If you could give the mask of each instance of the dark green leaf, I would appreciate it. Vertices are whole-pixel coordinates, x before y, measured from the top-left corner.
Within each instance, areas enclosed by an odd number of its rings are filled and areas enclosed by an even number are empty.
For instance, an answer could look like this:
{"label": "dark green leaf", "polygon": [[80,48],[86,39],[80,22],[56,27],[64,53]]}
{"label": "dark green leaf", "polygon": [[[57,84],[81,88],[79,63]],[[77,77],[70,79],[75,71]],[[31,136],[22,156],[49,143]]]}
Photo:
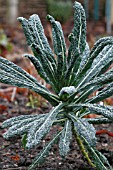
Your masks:
{"label": "dark green leaf", "polygon": [[30,59],[31,63],[32,62],[36,69],[41,78],[43,78],[47,83],[51,84],[51,83],[43,69],[41,62],[35,57],[30,54],[25,54],[24,56]]}
{"label": "dark green leaf", "polygon": [[95,95],[97,96],[90,98],[92,99],[86,100],[91,103],[95,103],[103,100],[113,95],[113,83],[110,83],[110,84],[98,93],[98,95]]}
{"label": "dark green leaf", "polygon": [[43,122],[40,123],[40,126],[37,126],[37,122],[34,122],[34,124],[29,130],[27,143],[26,147],[30,148],[38,144],[39,142],[40,144],[41,139],[49,132],[51,127],[54,122],[55,119],[57,115],[61,110],[61,108],[62,108],[64,104],[60,103],[59,105],[52,109],[54,110],[50,111],[51,112],[47,114]]}
{"label": "dark green leaf", "polygon": [[71,43],[71,44],[68,51],[68,57],[67,59],[68,63],[69,67],[68,65],[68,70],[65,77],[66,77],[67,81],[68,80],[65,85],[67,85],[65,86],[71,85],[71,84],[75,77],[74,76],[74,75],[77,71],[81,61],[81,56],[85,48],[86,44],[86,21],[85,12],[83,8],[80,3],[76,2],[75,2],[73,7],[74,7],[75,10],[74,15],[74,27],[71,34],[70,33],[69,39]]}
{"label": "dark green leaf", "polygon": [[66,81],[65,86],[71,86],[69,85],[73,83],[72,82],[74,78],[72,78],[76,76],[74,76],[76,72],[77,71],[80,64],[81,60],[80,54],[78,49],[75,48],[75,51],[73,52],[73,56],[70,62],[66,73],[65,78]]}
{"label": "dark green leaf", "polygon": [[52,52],[52,51],[47,40],[46,36],[45,36],[43,27],[40,20],[39,16],[35,14],[31,15],[33,16],[30,16],[29,20],[24,19],[26,18],[20,17],[18,19],[22,25],[24,33],[25,33],[26,39],[28,43],[29,47],[30,45],[31,47],[32,43],[36,43],[41,49],[46,49],[48,51],[48,55],[49,53],[53,55]]}
{"label": "dark green leaf", "polygon": [[[8,131],[3,134],[4,138],[9,139],[7,138],[13,137],[17,135],[22,135],[26,133],[28,133],[29,129],[33,126],[34,126],[35,122],[36,123],[38,128],[42,122],[43,122],[45,118],[45,113],[43,116],[37,115],[37,118],[36,116],[32,117],[29,117],[28,115],[28,119],[26,116],[25,120],[23,116],[23,120],[22,118],[21,120],[22,116],[19,121],[18,119],[17,121],[12,118],[8,120],[6,120],[3,124],[3,128],[5,124],[7,127],[7,123],[9,127],[10,123],[12,125],[8,130]],[[12,121],[14,120],[14,122]]]}
{"label": "dark green leaf", "polygon": [[[83,54],[80,55],[80,63],[76,63],[76,67],[74,67],[74,69],[72,77],[70,82],[72,85],[76,85],[76,80],[78,79],[79,75],[82,71],[88,60],[90,56],[90,51],[88,43],[86,41],[86,46],[84,52],[83,50]],[[77,66],[78,64],[78,68]]]}
{"label": "dark green leaf", "polygon": [[[43,52],[45,51],[41,49],[37,44],[33,43],[31,46],[33,50],[35,56],[41,63],[43,69],[49,80],[52,85],[53,88],[57,87],[56,88],[58,87],[56,86],[57,84],[55,73],[54,68],[53,70],[52,64],[48,59],[45,52]],[[58,91],[56,90],[55,90],[56,92]]]}
{"label": "dark green leaf", "polygon": [[88,43],[86,41],[86,44],[85,49],[80,57],[81,57],[81,62],[79,68],[77,72],[77,76],[79,73],[79,71],[80,73],[82,69],[87,62],[88,59],[90,55],[90,49]]}
{"label": "dark green leaf", "polygon": [[58,102],[55,100],[58,99],[57,96],[56,96],[47,90],[43,85],[39,84],[37,80],[32,76],[25,71],[20,67],[11,62],[4,58],[0,57],[0,81],[3,83],[9,84],[15,86],[27,88],[31,89],[38,93],[46,99],[51,103],[53,103],[53,105]]}
{"label": "dark green leaf", "polygon": [[[98,55],[103,49],[106,45],[113,45],[113,37],[111,36],[107,37],[101,38],[97,41],[96,42],[91,50],[90,56],[91,55],[94,59],[97,55],[98,57]],[[95,56],[95,57],[94,58],[94,56]]]}
{"label": "dark green leaf", "polygon": [[[105,47],[109,45],[109,46],[113,44],[113,37],[104,37],[106,38],[102,38],[97,41],[92,49],[90,54],[85,63],[81,70],[80,69],[79,73],[76,78],[74,82],[74,84],[78,84],[83,78],[85,74],[87,71],[88,70],[89,70],[92,64],[94,59],[97,60],[95,59],[99,54],[100,56],[100,53],[104,48]],[[107,64],[106,62],[106,66],[105,64],[98,73],[98,76],[101,72],[101,74],[106,71],[108,67],[111,63],[111,62],[110,60]]]}
{"label": "dark green leaf", "polygon": [[29,28],[28,21],[28,20],[22,17],[18,17],[20,18],[16,18],[21,22],[23,29],[24,33],[26,37],[27,43],[29,46],[34,42],[34,39],[31,32]]}
{"label": "dark green leaf", "polygon": [[[98,154],[96,153],[96,149],[90,146],[90,145],[87,140],[83,137],[82,136],[83,141],[84,139],[85,145],[89,153],[90,154],[95,165],[98,170],[108,170],[108,169],[104,164],[102,158],[100,158],[100,154]],[[112,170],[112,168],[109,169]],[[104,160],[104,162],[105,162],[105,161]]]}
{"label": "dark green leaf", "polygon": [[104,116],[104,117],[109,119],[112,120],[113,120],[113,112],[111,112],[111,111],[108,107],[97,104],[83,103],[85,104],[79,104],[77,105],[85,107],[92,113],[96,113],[96,114]]}
{"label": "dark green leaf", "polygon": [[88,90],[91,86],[97,86],[95,85],[103,86],[103,85],[111,83],[113,80],[113,68],[111,69],[107,72],[106,73],[101,75],[102,76],[96,77],[91,81],[82,86],[79,90],[80,91],[86,90],[84,91]]}
{"label": "dark green leaf", "polygon": [[[37,57],[40,62],[41,66],[42,65],[45,72],[45,73],[51,72],[52,69],[53,72],[53,74],[55,74],[56,68],[56,62],[54,56],[54,54],[53,54],[46,37],[44,33],[44,30],[40,20],[38,16],[39,15],[33,14],[35,15],[30,16],[29,20],[24,19],[23,17],[19,17],[18,19],[21,23],[27,40],[28,44],[32,49],[35,55],[35,57]],[[40,55],[34,46],[33,48],[33,44],[35,44],[40,50],[41,48],[41,52],[45,55],[44,56],[41,53]],[[47,64],[48,65],[51,69],[47,68]],[[46,64],[46,69],[44,69],[44,67]],[[45,56],[45,60],[42,57],[44,57]],[[44,60],[45,61],[45,65],[44,62]],[[48,69],[48,72],[47,71]],[[48,77],[48,74],[47,75]]]}
{"label": "dark green leaf", "polygon": [[95,128],[90,124],[89,124],[87,120],[79,118],[72,114],[69,114],[69,115],[72,120],[74,124],[74,126],[76,130],[80,137],[82,137],[82,136],[87,140],[90,145],[94,147],[96,145]]}
{"label": "dark green leaf", "polygon": [[[113,50],[112,45],[107,45],[107,47],[106,45],[100,53],[99,53],[98,57],[95,58],[90,69],[88,70],[79,83],[77,87],[78,88],[83,85],[89,81],[101,72],[102,69],[107,65],[108,65],[109,62],[110,64],[112,60],[113,62]],[[79,82],[79,79],[78,80]]]}
{"label": "dark green leaf", "polygon": [[73,54],[75,53],[75,49],[78,49],[80,53],[81,54],[82,54],[85,48],[86,42],[86,21],[85,12],[82,6],[79,2],[75,2],[73,7],[74,7],[75,12],[74,13],[74,27],[72,31],[71,37],[69,38],[71,42],[71,44],[69,48],[68,61],[69,64],[70,60],[72,60]]}
{"label": "dark green leaf", "polygon": [[86,118],[89,123],[94,124],[104,124],[113,123],[113,120],[107,119],[109,118],[100,117],[98,118]]}
{"label": "dark green leaf", "polygon": [[57,56],[58,60],[57,58],[58,62],[57,69],[57,75],[58,81],[61,81],[61,85],[63,80],[62,79],[64,75],[67,68],[66,50],[66,46],[63,33],[62,28],[59,22],[58,21],[54,21],[56,20],[52,17],[53,16],[47,15],[47,18],[50,22],[52,26],[52,33],[53,39],[54,51]]}
{"label": "dark green leaf", "polygon": [[28,170],[32,170],[35,169],[38,164],[43,163],[43,162],[45,158],[48,154],[50,149],[51,149],[52,146],[59,137],[61,135],[62,131],[61,131],[56,135],[54,137],[43,149],[35,158],[32,163],[32,165],[30,165],[29,169],[28,167]]}
{"label": "dark green leaf", "polygon": [[96,154],[98,155],[100,159],[103,163],[104,164],[108,166],[109,168],[109,170],[112,170],[112,168],[109,163],[107,159],[102,153],[97,150],[95,150]]}
{"label": "dark green leaf", "polygon": [[60,155],[64,157],[66,156],[70,149],[69,147],[71,139],[72,139],[72,130],[71,123],[68,119],[65,123],[65,125],[60,136],[59,147]]}
{"label": "dark green leaf", "polygon": [[95,86],[97,85],[93,86],[89,88],[82,91],[83,90],[79,90],[82,92],[80,94],[79,92],[79,97],[75,98],[74,101],[75,103],[84,102],[89,96],[90,95],[94,92],[100,88],[100,86]]}
{"label": "dark green leaf", "polygon": [[12,126],[16,124],[18,124],[22,121],[35,120],[36,118],[40,118],[46,115],[44,114],[40,114],[42,115],[37,114],[34,114],[30,115],[24,115],[13,117],[4,121],[2,124],[2,128],[6,128]]}

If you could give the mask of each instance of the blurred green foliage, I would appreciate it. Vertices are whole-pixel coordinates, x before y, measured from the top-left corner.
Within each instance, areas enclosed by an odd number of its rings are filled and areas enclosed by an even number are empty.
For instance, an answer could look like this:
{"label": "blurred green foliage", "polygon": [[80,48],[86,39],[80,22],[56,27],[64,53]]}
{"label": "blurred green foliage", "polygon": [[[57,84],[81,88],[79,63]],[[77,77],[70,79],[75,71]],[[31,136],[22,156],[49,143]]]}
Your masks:
{"label": "blurred green foliage", "polygon": [[9,51],[11,51],[12,47],[12,45],[9,41],[9,40],[6,35],[3,29],[0,29],[0,56],[1,54],[4,58],[5,56],[5,54]]}
{"label": "blurred green foliage", "polygon": [[47,10],[48,14],[52,15],[55,19],[59,21],[63,24],[64,23],[68,20],[72,13],[72,2],[70,0],[63,2],[65,1],[57,0],[59,1],[51,0],[47,0]]}

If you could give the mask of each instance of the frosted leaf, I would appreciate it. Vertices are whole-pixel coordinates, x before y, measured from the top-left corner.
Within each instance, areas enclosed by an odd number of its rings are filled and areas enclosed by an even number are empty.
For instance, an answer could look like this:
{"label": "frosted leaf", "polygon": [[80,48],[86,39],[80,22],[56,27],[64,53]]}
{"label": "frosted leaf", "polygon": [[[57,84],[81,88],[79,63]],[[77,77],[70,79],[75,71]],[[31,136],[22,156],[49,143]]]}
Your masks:
{"label": "frosted leaf", "polygon": [[19,121],[14,121],[16,122],[12,123],[12,125],[8,130],[7,132],[3,134],[4,138],[9,139],[7,138],[13,137],[17,135],[23,135],[24,133],[28,133],[29,129],[33,126],[34,126],[35,122],[37,122],[37,127],[39,122],[40,123],[45,119],[45,115],[41,116],[38,115],[37,117],[29,118],[27,120],[27,117],[24,121],[24,119]]}
{"label": "frosted leaf", "polygon": [[51,112],[47,114],[43,122],[41,122],[39,126],[37,126],[37,122],[34,123],[34,127],[33,125],[29,130],[28,135],[28,139],[26,147],[30,148],[39,143],[44,136],[49,132],[52,125],[57,115],[60,111],[64,104],[60,103],[59,105],[52,109],[52,111],[49,111]]}
{"label": "frosted leaf", "polygon": [[60,155],[64,157],[66,156],[70,149],[69,147],[72,137],[72,130],[71,123],[68,119],[65,123],[65,125],[60,136],[59,147]]}

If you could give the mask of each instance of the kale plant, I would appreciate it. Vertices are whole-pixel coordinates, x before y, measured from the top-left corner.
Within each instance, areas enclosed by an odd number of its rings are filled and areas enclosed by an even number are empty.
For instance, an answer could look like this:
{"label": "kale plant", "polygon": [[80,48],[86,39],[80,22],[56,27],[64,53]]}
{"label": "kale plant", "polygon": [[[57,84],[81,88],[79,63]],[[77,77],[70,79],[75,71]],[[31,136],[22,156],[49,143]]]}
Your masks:
{"label": "kale plant", "polygon": [[[38,15],[32,15],[28,20],[22,17],[17,18],[22,25],[26,37],[27,43],[31,48],[34,54],[33,57],[30,53],[25,55],[34,65],[38,73],[47,83],[51,85],[53,93],[37,81],[34,77],[30,75],[18,66],[4,58],[0,57],[0,82],[20,87],[28,88],[43,96],[53,107],[49,113],[32,115],[24,115],[11,118],[3,122],[2,127],[5,128],[9,128],[7,132],[3,136],[8,139],[17,135],[24,135],[24,142],[26,139],[26,148],[29,149],[39,144],[45,135],[49,133],[50,129],[54,124],[62,127],[45,146],[39,154],[37,155],[29,169],[30,170],[34,169],[39,164],[44,161],[45,156],[47,156],[53,144],[57,141],[59,149],[59,152],[62,157],[66,156],[70,149],[70,143],[73,135],[77,142],[82,153],[85,157],[88,163],[99,170],[105,170],[112,169],[106,157],[99,152],[96,148],[96,137],[95,135],[96,131],[93,125],[96,124],[113,123],[113,107],[109,106],[100,105],[100,101],[101,101],[109,97],[113,94],[113,68],[108,69],[113,61],[113,38],[111,36],[99,39],[94,45],[91,51],[86,40],[86,19],[84,10],[80,3],[76,2],[74,4],[74,27],[69,37],[70,44],[67,56],[66,51],[66,46],[61,26],[59,22],[49,15],[47,17],[52,27],[52,32],[54,52],[53,53],[45,36],[43,28]],[[85,116],[92,113],[99,115],[97,118],[85,118]],[[98,94],[96,96],[92,96],[91,94],[98,90]]]}

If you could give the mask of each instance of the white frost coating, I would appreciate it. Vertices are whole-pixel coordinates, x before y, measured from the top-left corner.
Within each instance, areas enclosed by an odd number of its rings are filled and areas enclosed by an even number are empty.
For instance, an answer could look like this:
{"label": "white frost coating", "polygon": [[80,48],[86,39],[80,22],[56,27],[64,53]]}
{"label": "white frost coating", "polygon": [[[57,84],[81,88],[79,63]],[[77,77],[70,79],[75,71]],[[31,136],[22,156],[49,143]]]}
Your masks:
{"label": "white frost coating", "polygon": [[71,124],[69,120],[67,120],[67,123],[66,121],[65,126],[63,130],[62,131],[60,138],[59,147],[60,155],[65,157],[69,151],[70,150],[69,146],[72,138],[72,132],[71,128],[72,130]]}
{"label": "white frost coating", "polygon": [[63,87],[60,92],[59,95],[59,96],[63,94],[64,93],[66,93],[70,95],[74,93],[76,90],[74,86],[71,86],[67,87]]}

